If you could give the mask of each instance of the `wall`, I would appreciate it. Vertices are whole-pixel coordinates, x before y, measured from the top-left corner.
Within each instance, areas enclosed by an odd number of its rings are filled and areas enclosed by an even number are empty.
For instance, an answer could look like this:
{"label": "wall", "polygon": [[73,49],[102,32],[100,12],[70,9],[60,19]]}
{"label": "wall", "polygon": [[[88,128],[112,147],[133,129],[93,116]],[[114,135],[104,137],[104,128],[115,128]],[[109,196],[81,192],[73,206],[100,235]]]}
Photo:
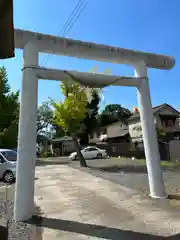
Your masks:
{"label": "wall", "polygon": [[75,151],[75,150],[74,146],[73,141],[65,141],[61,142],[52,143],[52,149],[54,153],[58,156],[67,156],[71,153]]}
{"label": "wall", "polygon": [[158,114],[154,114],[154,122],[157,128],[162,128],[162,125],[161,120]]}
{"label": "wall", "polygon": [[[130,157],[134,157],[138,159],[145,159],[145,156],[143,144],[137,144],[136,147],[130,143],[126,143],[122,142],[124,143],[113,143],[109,144],[105,143],[98,143],[97,146],[101,148],[106,149],[107,153],[110,157],[119,157],[117,156],[132,158]],[[161,160],[165,161],[169,161],[169,150],[166,144],[163,144],[159,143],[159,148],[160,156]]]}
{"label": "wall", "polygon": [[113,143],[109,144],[105,143],[98,143],[97,146],[101,148],[106,149],[108,155],[112,157],[119,157],[117,156],[126,157],[130,157],[141,158],[139,159],[145,158],[144,151],[139,149],[133,149],[131,144],[129,143]]}
{"label": "wall", "polygon": [[123,130],[128,130],[128,125],[120,121],[117,122],[112,124],[108,126],[107,127],[107,138],[112,138],[116,137],[121,136],[122,129]]}
{"label": "wall", "polygon": [[129,124],[129,133],[132,139],[132,142],[136,141],[138,139],[136,138],[141,139],[142,139],[142,129],[140,119],[133,119],[135,120],[131,120],[131,122]]}

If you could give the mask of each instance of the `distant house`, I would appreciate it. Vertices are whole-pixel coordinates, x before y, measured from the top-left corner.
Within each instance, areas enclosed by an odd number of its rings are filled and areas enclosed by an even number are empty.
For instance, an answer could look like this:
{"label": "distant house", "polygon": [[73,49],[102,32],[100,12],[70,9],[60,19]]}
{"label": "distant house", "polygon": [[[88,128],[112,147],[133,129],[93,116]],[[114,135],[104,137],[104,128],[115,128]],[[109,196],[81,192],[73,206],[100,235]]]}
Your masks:
{"label": "distant house", "polygon": [[[179,119],[180,114],[176,109],[166,103],[155,107],[153,107],[154,121],[154,122],[157,129],[161,129],[165,132],[167,132],[171,133],[176,137],[180,136],[180,132]],[[138,109],[133,114],[128,120],[129,131],[130,137],[131,135],[132,142],[141,142],[143,141],[142,128],[140,119],[140,115]]]}
{"label": "distant house", "polygon": [[119,121],[114,123],[107,126],[107,140],[109,143],[122,142],[130,142],[130,139],[128,127],[128,123],[126,121],[120,120]]}
{"label": "distant house", "polygon": [[63,136],[65,137],[56,138],[51,140],[52,148],[53,151],[56,155],[61,156],[66,156],[70,154],[71,152],[75,151],[74,144],[72,138],[73,137],[67,136]]}
{"label": "distant house", "polygon": [[128,127],[128,123],[125,121],[120,120],[116,122],[105,126],[101,128],[96,130],[90,137],[90,143],[107,142],[111,143],[120,142],[129,142],[130,140]]}

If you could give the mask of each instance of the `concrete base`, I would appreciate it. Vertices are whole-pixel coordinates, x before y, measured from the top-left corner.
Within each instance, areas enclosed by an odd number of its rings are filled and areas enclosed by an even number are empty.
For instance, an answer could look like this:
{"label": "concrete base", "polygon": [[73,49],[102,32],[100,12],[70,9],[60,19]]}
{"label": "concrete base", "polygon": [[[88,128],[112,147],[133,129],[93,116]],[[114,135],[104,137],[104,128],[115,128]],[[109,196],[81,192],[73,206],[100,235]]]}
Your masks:
{"label": "concrete base", "polygon": [[149,194],[149,197],[155,199],[168,199],[168,195],[162,196],[153,195]]}

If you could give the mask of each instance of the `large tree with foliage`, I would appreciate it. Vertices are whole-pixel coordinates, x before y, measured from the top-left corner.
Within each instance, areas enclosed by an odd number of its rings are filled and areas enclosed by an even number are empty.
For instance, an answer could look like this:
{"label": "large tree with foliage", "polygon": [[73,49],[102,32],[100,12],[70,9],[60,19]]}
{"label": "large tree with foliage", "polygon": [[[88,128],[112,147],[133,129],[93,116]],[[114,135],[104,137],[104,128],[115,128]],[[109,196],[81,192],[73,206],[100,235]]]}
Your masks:
{"label": "large tree with foliage", "polygon": [[52,109],[49,101],[47,101],[43,102],[38,108],[37,113],[37,132],[41,132],[43,130],[49,128],[52,123],[53,117],[53,111]]}
{"label": "large tree with foliage", "polygon": [[84,127],[85,127],[81,133],[79,135],[80,140],[81,144],[81,145],[85,146],[89,144],[89,134],[91,134],[99,125],[98,112],[99,108],[100,98],[99,90],[97,89],[91,89],[90,93],[91,97],[90,101],[88,101],[86,108],[87,108],[87,112],[84,121],[83,119]]}
{"label": "large tree with foliage", "polygon": [[127,109],[123,107],[119,104],[108,104],[110,105],[106,105],[105,109],[102,111],[99,117],[99,119],[101,126],[105,126],[106,125],[111,124],[119,120],[126,120],[131,116],[131,112]]}
{"label": "large tree with foliage", "polygon": [[40,143],[40,142],[44,144],[43,145],[47,147],[48,145],[49,139],[52,134],[51,135],[51,131],[53,126],[53,111],[51,105],[52,104],[48,101],[44,101],[38,108],[37,113],[37,142]]}
{"label": "large tree with foliage", "polygon": [[6,69],[2,66],[0,69],[0,147],[5,148],[16,148],[17,146],[18,127],[19,111],[19,91],[15,92],[12,92],[9,84],[8,83],[8,78]]}
{"label": "large tree with foliage", "polygon": [[84,120],[88,111],[87,106],[88,100],[86,92],[84,87],[80,86],[77,82],[67,81],[63,81],[60,85],[61,91],[65,98],[62,102],[58,103],[52,100],[52,105],[55,109],[54,114],[55,120],[57,125],[63,127],[64,131],[69,133],[72,137],[77,154],[80,161],[80,165],[84,167],[88,167],[87,166],[86,162],[81,152],[80,147],[78,140],[78,135],[82,132],[85,127],[83,123]]}

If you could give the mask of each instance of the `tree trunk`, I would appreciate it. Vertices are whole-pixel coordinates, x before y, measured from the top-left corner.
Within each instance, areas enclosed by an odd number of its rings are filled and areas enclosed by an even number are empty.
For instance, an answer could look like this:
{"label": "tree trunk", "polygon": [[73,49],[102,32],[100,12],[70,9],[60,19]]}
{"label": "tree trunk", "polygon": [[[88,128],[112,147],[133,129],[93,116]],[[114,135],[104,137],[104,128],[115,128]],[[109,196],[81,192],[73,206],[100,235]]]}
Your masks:
{"label": "tree trunk", "polygon": [[77,155],[80,161],[80,165],[83,167],[87,167],[86,161],[85,160],[81,152],[80,147],[78,141],[76,137],[72,137],[73,139],[75,149],[77,153]]}
{"label": "tree trunk", "polygon": [[80,138],[80,142],[81,146],[88,146],[89,144],[89,135],[85,130],[85,132],[79,135],[78,137]]}

